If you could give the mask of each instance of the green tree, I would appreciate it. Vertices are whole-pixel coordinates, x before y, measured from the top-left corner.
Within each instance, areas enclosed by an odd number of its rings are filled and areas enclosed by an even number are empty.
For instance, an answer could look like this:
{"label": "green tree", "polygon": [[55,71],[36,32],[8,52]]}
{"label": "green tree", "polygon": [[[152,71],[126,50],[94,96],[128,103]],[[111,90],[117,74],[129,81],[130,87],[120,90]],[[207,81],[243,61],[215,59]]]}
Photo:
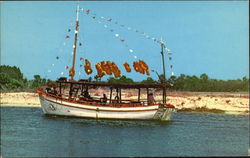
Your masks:
{"label": "green tree", "polygon": [[36,88],[42,85],[45,85],[48,81],[47,80],[40,77],[40,75],[34,75],[34,77],[33,75],[34,79],[32,83],[32,88]]}
{"label": "green tree", "polygon": [[160,83],[164,83],[165,80],[164,75],[165,74],[162,74],[158,75],[158,82]]}
{"label": "green tree", "polygon": [[108,80],[108,83],[128,83],[126,84],[134,83],[134,82],[131,78],[127,78],[127,77],[123,75],[124,76],[122,76],[119,78],[110,77]]}
{"label": "green tree", "polygon": [[94,76],[95,81],[101,81],[101,77],[100,77],[97,75]]}
{"label": "green tree", "polygon": [[157,81],[156,81],[152,78],[151,77],[147,77],[147,79],[140,82],[146,84],[150,84],[157,83]]}

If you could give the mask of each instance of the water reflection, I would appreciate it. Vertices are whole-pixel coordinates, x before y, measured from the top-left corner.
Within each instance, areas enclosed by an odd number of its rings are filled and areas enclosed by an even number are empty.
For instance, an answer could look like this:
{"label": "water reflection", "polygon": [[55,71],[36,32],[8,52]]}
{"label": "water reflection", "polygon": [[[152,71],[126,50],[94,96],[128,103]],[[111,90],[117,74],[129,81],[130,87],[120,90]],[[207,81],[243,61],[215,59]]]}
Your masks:
{"label": "water reflection", "polygon": [[162,126],[166,126],[170,125],[173,121],[172,120],[168,121],[147,120],[123,120],[105,119],[94,119],[88,118],[70,117],[65,116],[47,115],[43,115],[44,118],[50,120],[62,121],[62,122],[66,121],[75,124],[83,125],[98,126],[117,127],[153,127]]}

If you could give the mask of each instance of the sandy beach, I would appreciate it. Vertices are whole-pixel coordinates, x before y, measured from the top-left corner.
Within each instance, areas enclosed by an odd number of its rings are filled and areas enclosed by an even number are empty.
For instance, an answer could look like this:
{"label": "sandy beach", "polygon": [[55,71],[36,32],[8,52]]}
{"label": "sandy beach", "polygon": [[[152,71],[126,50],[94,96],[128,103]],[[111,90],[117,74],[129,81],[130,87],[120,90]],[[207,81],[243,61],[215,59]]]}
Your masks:
{"label": "sandy beach", "polygon": [[[249,96],[248,92],[229,93],[223,92],[168,92],[168,96],[167,99],[168,103],[172,104],[176,107],[178,112],[212,112],[219,113],[238,114],[249,115]],[[41,106],[39,101],[38,94],[34,93],[24,92],[18,92],[12,93],[1,93],[0,100],[1,106],[6,106],[29,107],[39,107]],[[128,99],[137,99],[137,97],[133,91],[123,94],[122,97]],[[101,97],[98,94],[103,94],[99,90],[97,95],[97,93],[92,92],[93,96]],[[161,99],[160,93],[155,93],[155,99]],[[146,98],[146,94],[142,94],[141,98]]]}

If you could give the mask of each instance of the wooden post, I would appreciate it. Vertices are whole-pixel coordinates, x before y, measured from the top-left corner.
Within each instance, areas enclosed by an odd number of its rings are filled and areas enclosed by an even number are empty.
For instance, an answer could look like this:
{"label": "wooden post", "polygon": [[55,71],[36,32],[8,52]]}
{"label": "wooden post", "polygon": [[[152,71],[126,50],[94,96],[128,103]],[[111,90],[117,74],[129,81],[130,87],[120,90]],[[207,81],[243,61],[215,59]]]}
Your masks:
{"label": "wooden post", "polygon": [[[119,92],[117,87],[116,90],[116,96],[119,96]],[[119,97],[117,101],[118,103],[119,101]]]}
{"label": "wooden post", "polygon": [[70,84],[69,97],[70,100],[72,95],[72,90],[73,84],[71,82]]}
{"label": "wooden post", "polygon": [[81,90],[81,94],[83,94],[84,85],[82,83]]}
{"label": "wooden post", "polygon": [[121,96],[122,98],[121,91],[121,87],[119,90],[120,97],[118,98],[120,99],[119,101],[121,104]]}
{"label": "wooden post", "polygon": [[148,100],[149,93],[149,89],[147,87],[147,104],[148,106],[148,102],[149,98]]}
{"label": "wooden post", "polygon": [[140,87],[138,90],[138,102],[140,102]]}
{"label": "wooden post", "polygon": [[112,92],[113,88],[111,86],[110,91],[110,102],[111,104],[112,96]]}
{"label": "wooden post", "polygon": [[59,84],[59,91],[61,97],[61,90],[62,86],[61,85],[61,81]]}
{"label": "wooden post", "polygon": [[166,94],[165,85],[163,88],[163,103],[166,103]]}

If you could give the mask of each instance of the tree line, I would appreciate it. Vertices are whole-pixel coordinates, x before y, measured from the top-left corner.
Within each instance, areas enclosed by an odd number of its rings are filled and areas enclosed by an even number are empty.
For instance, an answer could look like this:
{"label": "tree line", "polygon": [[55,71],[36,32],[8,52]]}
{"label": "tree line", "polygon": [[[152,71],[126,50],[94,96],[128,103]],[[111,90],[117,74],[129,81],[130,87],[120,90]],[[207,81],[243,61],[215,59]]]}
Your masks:
{"label": "tree line", "polygon": [[[129,84],[138,83],[148,84],[155,83],[165,83],[169,86],[171,90],[182,91],[210,92],[230,92],[249,91],[249,78],[245,77],[241,79],[229,80],[221,80],[209,78],[209,76],[205,73],[199,76],[192,76],[182,74],[179,76],[172,76],[165,81],[163,74],[159,75],[157,81],[150,77],[147,77],[147,79],[137,82],[133,81],[133,79],[129,78],[124,75],[118,78],[111,77],[107,79],[107,83],[125,83]],[[30,80],[26,79],[19,68],[15,66],[8,66],[2,65],[4,66],[0,66],[0,91],[34,91],[37,87],[53,82],[52,80],[48,79],[41,78],[40,75],[33,75],[34,79]],[[94,76],[95,81],[101,81],[101,78],[98,78],[98,76]]]}
{"label": "tree line", "polygon": [[34,91],[37,87],[47,84],[53,81],[49,79],[47,79],[41,78],[40,75],[34,75],[34,79],[30,80],[26,79],[23,74],[19,68],[15,66],[1,65],[0,68],[0,90],[3,91]]}

